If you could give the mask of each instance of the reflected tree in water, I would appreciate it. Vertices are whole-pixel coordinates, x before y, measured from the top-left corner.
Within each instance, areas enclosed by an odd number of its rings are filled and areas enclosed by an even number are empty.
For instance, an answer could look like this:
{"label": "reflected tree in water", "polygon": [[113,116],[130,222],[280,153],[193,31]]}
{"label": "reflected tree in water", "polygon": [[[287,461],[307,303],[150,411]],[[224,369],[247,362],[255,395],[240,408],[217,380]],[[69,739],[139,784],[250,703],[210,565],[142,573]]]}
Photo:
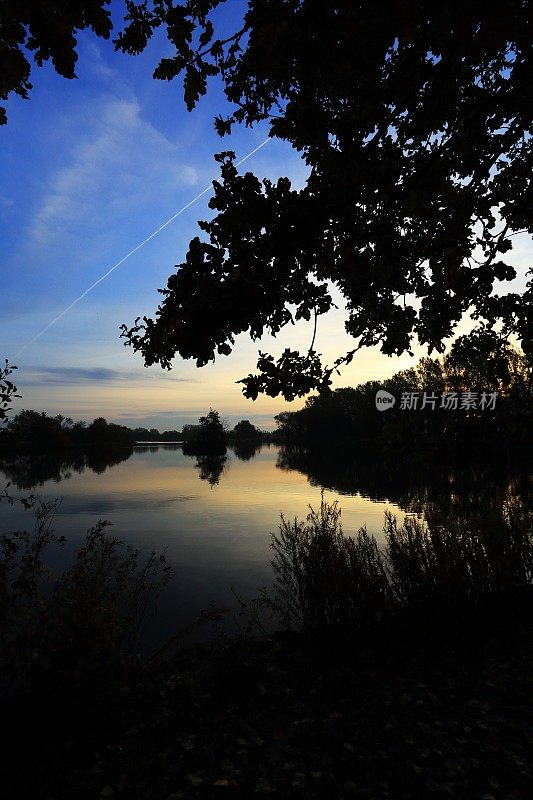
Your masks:
{"label": "reflected tree in water", "polygon": [[205,455],[197,456],[196,461],[196,467],[200,472],[199,476],[201,480],[206,480],[211,486],[218,485],[221,476],[227,466],[227,455],[217,454],[212,454],[210,455]]}
{"label": "reflected tree in water", "polygon": [[531,488],[528,484],[528,476],[531,472],[527,454],[515,454],[512,464],[498,458],[460,463],[449,463],[404,457],[401,462],[378,450],[329,448],[307,448],[295,445],[281,447],[277,458],[277,468],[288,471],[294,470],[306,475],[311,485],[329,489],[345,495],[359,494],[372,500],[393,502],[408,513],[422,514],[433,510],[457,518],[473,512],[481,514],[483,510],[514,497],[519,498],[527,504],[531,504]]}
{"label": "reflected tree in water", "polygon": [[198,441],[192,440],[183,442],[183,454],[189,456],[194,456],[196,460],[195,466],[200,472],[199,476],[201,480],[206,480],[212,486],[218,484],[221,476],[227,464],[227,449],[225,443],[218,441]]}
{"label": "reflected tree in water", "polygon": [[236,457],[240,460],[245,461],[249,461],[258,453],[262,446],[261,442],[250,440],[243,440],[237,441],[231,444],[231,448]]}
{"label": "reflected tree in water", "polygon": [[125,461],[130,458],[133,452],[133,448],[122,448],[114,450],[104,450],[83,452],[75,450],[61,451],[55,451],[37,454],[28,452],[19,454],[9,453],[3,455],[0,459],[0,469],[13,484],[20,490],[26,490],[41,486],[48,481],[59,483],[64,480],[68,480],[73,474],[82,474],[86,469],[101,475],[107,469]]}

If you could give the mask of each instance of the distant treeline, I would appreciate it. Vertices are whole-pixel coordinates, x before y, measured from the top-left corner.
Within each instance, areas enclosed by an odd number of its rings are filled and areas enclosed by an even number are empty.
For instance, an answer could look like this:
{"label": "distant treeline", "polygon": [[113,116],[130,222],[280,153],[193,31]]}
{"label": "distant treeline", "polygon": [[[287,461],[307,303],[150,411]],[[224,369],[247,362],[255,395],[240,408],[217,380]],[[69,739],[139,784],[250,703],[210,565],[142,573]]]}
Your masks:
{"label": "distant treeline", "polygon": [[130,447],[139,442],[182,442],[224,446],[230,442],[246,442],[257,444],[266,441],[271,441],[276,437],[260,430],[247,420],[242,420],[231,430],[227,430],[217,411],[210,410],[206,416],[200,418],[197,425],[185,425],[182,431],[174,430],[160,431],[156,429],[139,428],[131,429],[125,426],[107,422],[104,418],[98,417],[91,424],[81,421],[75,421],[62,415],[51,416],[45,413],[31,410],[22,410],[10,420],[5,428],[0,429],[0,446],[7,450],[14,447],[38,450],[56,450],[72,448],[85,449],[91,448]]}
{"label": "distant treeline", "polygon": [[[312,443],[350,444],[368,441],[394,446],[436,449],[441,445],[468,448],[488,440],[515,441],[527,447],[533,432],[533,357],[490,331],[477,331],[456,340],[449,354],[439,358],[422,358],[415,367],[400,371],[384,381],[371,380],[356,386],[326,391],[308,398],[303,408],[294,412],[282,412],[275,417],[278,428],[274,433],[262,431],[247,420],[241,420],[230,431],[217,411],[212,409],[195,424],[186,424],[181,431],[126,427],[111,423],[100,417],[89,424],[58,415],[53,417],[34,411],[22,410],[0,430],[0,445],[48,450],[73,447],[77,448],[131,446],[138,442],[183,442],[191,454],[223,450],[227,444],[238,445],[243,452],[254,452],[258,445],[265,442],[305,445]],[[385,400],[381,406],[376,401],[379,392]]]}
{"label": "distant treeline", "polygon": [[[369,381],[352,388],[341,388],[308,398],[303,409],[293,412],[282,412],[276,416],[279,434],[286,443],[306,444],[314,442],[351,443],[377,440],[383,444],[410,447],[452,445],[464,448],[490,439],[513,440],[523,444],[531,441],[533,429],[533,382],[532,361],[524,352],[489,332],[459,337],[448,355],[442,358],[422,358],[415,367],[400,371],[385,381]],[[379,391],[393,395],[394,403],[387,397],[379,410],[376,398]]]}
{"label": "distant treeline", "polygon": [[276,440],[276,434],[262,431],[247,420],[242,420],[235,425],[233,429],[228,429],[221,418],[219,412],[211,409],[208,414],[199,418],[198,424],[186,424],[181,431],[175,430],[169,430],[161,432],[154,428],[149,429],[140,427],[133,430],[134,437],[137,442],[211,442],[224,443],[238,440],[243,441],[263,442]]}
{"label": "distant treeline", "polygon": [[50,416],[45,413],[31,410],[22,410],[9,421],[6,428],[0,431],[0,443],[7,447],[13,446],[44,450],[56,449],[97,447],[101,448],[131,446],[135,443],[133,432],[129,427],[107,422],[104,418],[99,417],[89,424],[83,421],[75,421],[62,415]]}
{"label": "distant treeline", "polygon": [[134,440],[137,442],[178,442],[183,440],[181,432],[177,430],[169,430],[161,432],[157,429],[153,428],[149,429],[143,427],[139,427],[132,430]]}

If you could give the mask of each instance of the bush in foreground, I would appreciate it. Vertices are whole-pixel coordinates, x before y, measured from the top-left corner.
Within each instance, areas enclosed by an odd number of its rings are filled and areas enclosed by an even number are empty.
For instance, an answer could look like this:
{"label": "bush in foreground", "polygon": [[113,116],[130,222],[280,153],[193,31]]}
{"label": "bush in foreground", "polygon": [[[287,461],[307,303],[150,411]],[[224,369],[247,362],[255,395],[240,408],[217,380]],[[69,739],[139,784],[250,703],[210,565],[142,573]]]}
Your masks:
{"label": "bush in foreground", "polygon": [[65,539],[55,534],[51,524],[58,504],[38,502],[34,505],[35,525],[32,531],[18,531],[0,535],[0,674],[5,688],[16,694],[43,687],[83,686],[90,689],[100,687],[120,676],[121,680],[128,668],[135,665],[140,623],[151,597],[168,578],[169,570],[164,556],[153,553],[142,563],[137,550],[121,542],[108,531],[109,521],[100,521],[87,532],[84,543],[76,552],[73,561],[54,583],[44,562],[52,546],[64,547]]}
{"label": "bush in foreground", "polygon": [[430,512],[424,520],[408,515],[401,525],[390,512],[386,512],[384,529],[386,545],[381,549],[376,539],[363,527],[352,537],[343,535],[340,509],[337,502],[329,503],[322,498],[319,510],[310,509],[305,521],[288,521],[282,516],[278,531],[272,537],[274,583],[271,591],[262,586],[259,606],[272,610],[284,628],[300,630],[373,623],[406,613],[417,614],[452,608],[465,603],[475,603],[488,595],[530,586],[533,574],[533,514],[514,498],[493,506],[488,514],[454,519]]}

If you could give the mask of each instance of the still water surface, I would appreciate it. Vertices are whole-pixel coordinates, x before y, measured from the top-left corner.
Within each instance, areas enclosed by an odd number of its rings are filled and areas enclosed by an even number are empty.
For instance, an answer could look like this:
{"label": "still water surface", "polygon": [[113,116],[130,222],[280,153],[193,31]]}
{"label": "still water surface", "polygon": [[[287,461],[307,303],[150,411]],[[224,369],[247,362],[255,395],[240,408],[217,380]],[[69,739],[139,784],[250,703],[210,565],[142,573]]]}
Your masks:
{"label": "still water surface", "polygon": [[[213,604],[236,608],[230,587],[234,586],[242,597],[252,597],[258,585],[271,583],[269,533],[276,530],[281,512],[287,517],[305,517],[309,505],[319,507],[322,488],[327,501],[340,500],[344,532],[352,533],[363,525],[381,541],[384,512],[388,509],[402,519],[405,512],[421,512],[429,502],[454,508],[459,503],[483,502],[479,492],[522,491],[527,487],[527,473],[509,470],[490,478],[471,469],[462,479],[444,469],[430,477],[424,465],[396,466],[366,454],[309,453],[271,445],[258,448],[228,449],[225,456],[187,456],[180,445],[148,447],[142,446],[110,456],[102,455],[13,459],[1,465],[0,487],[9,479],[19,494],[33,490],[43,499],[62,498],[53,524],[57,533],[66,536],[71,552],[98,518],[112,521],[112,534],[143,551],[165,551],[174,573],[146,627],[145,644],[151,648]],[[29,528],[31,513],[2,503],[2,531]],[[234,630],[238,623],[234,615],[229,615],[226,627]],[[69,548],[55,560],[56,570],[69,553]]]}

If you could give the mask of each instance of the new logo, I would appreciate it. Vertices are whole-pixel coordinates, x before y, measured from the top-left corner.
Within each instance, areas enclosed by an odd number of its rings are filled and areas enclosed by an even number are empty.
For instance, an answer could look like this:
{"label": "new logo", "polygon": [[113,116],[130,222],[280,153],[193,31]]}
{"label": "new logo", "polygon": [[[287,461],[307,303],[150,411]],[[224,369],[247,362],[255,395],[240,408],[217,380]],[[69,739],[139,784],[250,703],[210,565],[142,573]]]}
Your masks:
{"label": "new logo", "polygon": [[381,411],[387,410],[393,407],[395,403],[395,396],[384,390],[378,390],[376,394],[375,400],[376,408]]}

